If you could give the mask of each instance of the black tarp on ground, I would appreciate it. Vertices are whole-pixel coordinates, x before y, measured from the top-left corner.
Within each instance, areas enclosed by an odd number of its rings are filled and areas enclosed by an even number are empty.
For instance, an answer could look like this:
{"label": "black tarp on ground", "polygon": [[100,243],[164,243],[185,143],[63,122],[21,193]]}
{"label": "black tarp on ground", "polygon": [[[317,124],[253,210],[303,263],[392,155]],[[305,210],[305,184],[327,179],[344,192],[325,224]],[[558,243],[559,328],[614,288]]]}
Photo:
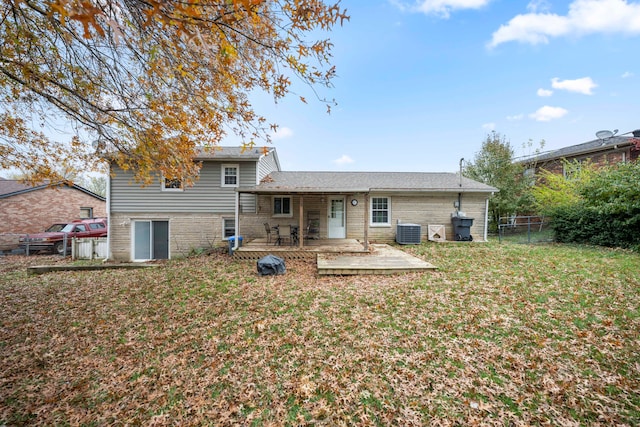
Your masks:
{"label": "black tarp on ground", "polygon": [[257,270],[259,275],[275,275],[284,274],[286,270],[285,263],[283,259],[273,255],[268,255],[257,261]]}

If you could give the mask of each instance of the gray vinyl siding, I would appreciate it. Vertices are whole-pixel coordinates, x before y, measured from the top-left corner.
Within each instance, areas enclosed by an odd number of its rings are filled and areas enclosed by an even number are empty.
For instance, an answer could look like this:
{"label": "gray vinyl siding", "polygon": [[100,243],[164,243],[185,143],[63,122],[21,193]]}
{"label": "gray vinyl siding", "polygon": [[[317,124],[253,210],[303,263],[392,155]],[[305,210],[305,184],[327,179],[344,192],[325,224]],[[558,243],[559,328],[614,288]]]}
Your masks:
{"label": "gray vinyl siding", "polygon": [[[188,187],[183,191],[162,191],[161,185],[158,179],[150,185],[144,187],[134,182],[132,173],[115,167],[115,176],[111,177],[110,190],[110,212],[172,212],[195,213],[233,213],[235,209],[235,187],[221,187],[221,168],[223,164],[238,164],[240,171],[240,186],[255,186],[256,174],[256,162],[226,160],[224,161],[207,161],[203,163],[199,178],[192,187]],[[240,201],[242,212],[256,212],[256,197],[249,194],[241,194]]]}
{"label": "gray vinyl siding", "polygon": [[258,173],[256,185],[259,184],[262,179],[269,174],[274,171],[279,171],[274,152],[270,152],[267,156],[262,156],[258,165]]}

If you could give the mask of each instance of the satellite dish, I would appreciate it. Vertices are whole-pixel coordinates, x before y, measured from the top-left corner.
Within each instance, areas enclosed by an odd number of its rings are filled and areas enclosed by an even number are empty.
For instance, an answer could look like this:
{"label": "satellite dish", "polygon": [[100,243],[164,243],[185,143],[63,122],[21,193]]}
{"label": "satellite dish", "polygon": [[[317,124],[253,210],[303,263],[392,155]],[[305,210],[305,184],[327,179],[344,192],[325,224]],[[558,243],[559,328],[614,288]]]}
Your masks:
{"label": "satellite dish", "polygon": [[600,139],[604,139],[612,137],[615,134],[611,131],[607,130],[601,130],[597,132],[596,131],[596,136]]}

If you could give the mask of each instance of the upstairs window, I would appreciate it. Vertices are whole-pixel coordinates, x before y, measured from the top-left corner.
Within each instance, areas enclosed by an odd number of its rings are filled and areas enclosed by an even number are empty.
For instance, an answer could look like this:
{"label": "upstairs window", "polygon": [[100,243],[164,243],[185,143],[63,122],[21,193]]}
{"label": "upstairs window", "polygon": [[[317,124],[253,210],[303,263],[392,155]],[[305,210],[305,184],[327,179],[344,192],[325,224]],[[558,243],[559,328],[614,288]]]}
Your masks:
{"label": "upstairs window", "polygon": [[239,187],[239,165],[235,164],[226,164],[222,166],[222,175],[221,179],[222,187]]}
{"label": "upstairs window", "polygon": [[183,191],[183,184],[182,180],[178,179],[174,179],[164,178],[163,181],[162,191]]}

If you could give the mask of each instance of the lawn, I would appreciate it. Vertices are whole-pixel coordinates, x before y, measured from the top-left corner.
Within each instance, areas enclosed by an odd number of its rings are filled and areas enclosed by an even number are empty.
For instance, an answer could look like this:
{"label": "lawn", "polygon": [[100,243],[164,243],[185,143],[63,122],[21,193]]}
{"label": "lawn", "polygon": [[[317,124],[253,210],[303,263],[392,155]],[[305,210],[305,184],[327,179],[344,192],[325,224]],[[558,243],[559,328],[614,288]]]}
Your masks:
{"label": "lawn", "polygon": [[471,425],[639,425],[640,419],[640,254],[618,250],[558,245],[523,245],[490,243],[428,244],[402,248],[440,267],[438,271],[391,276],[317,277],[312,262],[288,262],[286,275],[258,277],[254,262],[234,261],[223,253],[169,262],[156,269],[53,273],[27,277],[25,264],[43,264],[45,257],[0,257],[0,425]]}

